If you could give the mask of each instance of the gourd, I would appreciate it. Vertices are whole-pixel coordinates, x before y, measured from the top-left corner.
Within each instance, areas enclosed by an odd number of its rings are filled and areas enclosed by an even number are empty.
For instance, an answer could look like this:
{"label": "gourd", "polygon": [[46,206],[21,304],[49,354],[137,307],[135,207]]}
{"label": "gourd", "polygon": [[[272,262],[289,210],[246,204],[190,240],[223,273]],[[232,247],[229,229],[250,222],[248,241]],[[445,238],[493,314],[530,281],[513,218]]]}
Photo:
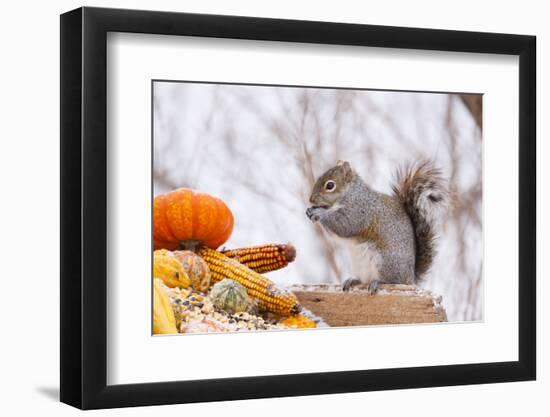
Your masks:
{"label": "gourd", "polygon": [[154,248],[171,250],[182,249],[193,249],[200,244],[215,249],[225,242],[232,233],[234,220],[231,211],[223,201],[208,194],[199,192],[188,188],[182,188],[154,197],[153,228]]}
{"label": "gourd", "polygon": [[216,283],[226,278],[232,279],[236,281],[246,288],[248,295],[257,301],[260,310],[271,312],[283,316],[287,316],[298,313],[301,308],[295,295],[288,291],[278,288],[273,282],[234,259],[228,257],[218,251],[205,247],[201,247],[195,252],[205,260],[209,267],[212,277],[212,282]]}
{"label": "gourd", "polygon": [[187,288],[191,285],[191,281],[184,269],[182,264],[172,253],[166,250],[155,250],[153,256],[153,278],[159,278],[163,281],[165,285],[172,288],[173,287]]}
{"label": "gourd", "polygon": [[312,320],[303,315],[295,315],[287,318],[281,321],[280,323],[289,327],[294,328],[316,328],[316,323]]}
{"label": "gourd", "polygon": [[210,288],[210,299],[215,306],[230,314],[234,314],[246,311],[251,307],[252,303],[247,293],[247,290],[239,283],[231,279],[223,279]]}
{"label": "gourd", "polygon": [[202,258],[191,251],[174,251],[173,255],[182,265],[184,270],[191,281],[191,286],[196,290],[202,292],[207,292],[211,281],[211,274],[208,265]]}
{"label": "gourd", "polygon": [[153,334],[169,334],[178,333],[176,326],[176,322],[173,310],[168,296],[162,286],[162,280],[158,279],[154,279],[153,292]]}
{"label": "gourd", "polygon": [[264,245],[253,246],[221,251],[227,257],[234,259],[250,268],[254,271],[260,273],[264,273],[280,269],[286,266],[296,258],[296,250],[294,246],[290,244],[266,244]]}

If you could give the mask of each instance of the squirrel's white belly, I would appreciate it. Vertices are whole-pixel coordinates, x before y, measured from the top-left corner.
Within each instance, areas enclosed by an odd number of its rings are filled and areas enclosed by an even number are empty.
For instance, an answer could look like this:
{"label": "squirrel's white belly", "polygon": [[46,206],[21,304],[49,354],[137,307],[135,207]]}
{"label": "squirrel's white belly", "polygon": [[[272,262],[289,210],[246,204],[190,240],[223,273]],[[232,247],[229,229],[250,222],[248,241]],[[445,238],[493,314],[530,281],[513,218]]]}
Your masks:
{"label": "squirrel's white belly", "polygon": [[[351,261],[352,272],[353,276],[351,278],[359,279],[362,283],[367,284],[380,278],[380,267],[382,263],[382,258],[380,254],[373,245],[367,242],[363,243],[358,243],[348,238],[342,238],[331,232],[331,236],[348,251]],[[342,277],[343,281],[349,277]]]}
{"label": "squirrel's white belly", "polygon": [[379,272],[382,261],[381,255],[379,253],[370,243],[363,243],[359,244],[355,243],[350,245],[350,254],[352,262],[353,273],[355,278],[359,279],[362,283],[367,284],[380,278]]}

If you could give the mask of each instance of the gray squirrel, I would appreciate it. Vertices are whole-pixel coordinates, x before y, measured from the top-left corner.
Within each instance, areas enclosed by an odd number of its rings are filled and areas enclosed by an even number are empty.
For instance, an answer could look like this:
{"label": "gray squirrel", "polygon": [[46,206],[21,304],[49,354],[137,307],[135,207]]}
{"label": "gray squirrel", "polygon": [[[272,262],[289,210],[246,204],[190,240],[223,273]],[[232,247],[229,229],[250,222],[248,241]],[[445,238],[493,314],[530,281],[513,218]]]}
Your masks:
{"label": "gray squirrel", "polygon": [[354,276],[343,283],[343,290],[347,291],[359,284],[367,285],[368,294],[376,294],[379,283],[418,284],[431,266],[436,252],[437,225],[443,211],[447,209],[450,199],[449,187],[440,170],[434,166],[432,162],[426,161],[398,170],[396,183],[392,186],[393,193],[389,195],[372,190],[346,161],[338,161],[337,165],[327,171],[317,179],[310,197],[311,206],[305,212],[312,222],[319,222],[330,235],[345,242],[350,249]]}

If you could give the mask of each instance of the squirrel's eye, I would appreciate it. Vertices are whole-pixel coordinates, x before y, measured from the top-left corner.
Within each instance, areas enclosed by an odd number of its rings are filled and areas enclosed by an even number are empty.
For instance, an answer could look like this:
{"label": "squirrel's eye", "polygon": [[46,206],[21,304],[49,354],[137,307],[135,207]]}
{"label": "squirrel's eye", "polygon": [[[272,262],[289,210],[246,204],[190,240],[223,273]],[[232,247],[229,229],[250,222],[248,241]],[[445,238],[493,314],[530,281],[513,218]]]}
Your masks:
{"label": "squirrel's eye", "polygon": [[335,182],[331,180],[328,180],[325,184],[325,189],[330,192],[334,190],[336,186]]}

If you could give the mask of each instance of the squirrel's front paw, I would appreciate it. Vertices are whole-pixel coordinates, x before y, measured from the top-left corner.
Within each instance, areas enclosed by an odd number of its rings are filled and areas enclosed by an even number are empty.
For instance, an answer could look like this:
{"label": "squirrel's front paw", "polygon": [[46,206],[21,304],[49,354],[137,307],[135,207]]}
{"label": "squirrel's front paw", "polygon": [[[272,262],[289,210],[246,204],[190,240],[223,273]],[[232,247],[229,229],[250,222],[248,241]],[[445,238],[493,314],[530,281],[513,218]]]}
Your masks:
{"label": "squirrel's front paw", "polygon": [[311,221],[316,222],[320,220],[321,219],[321,215],[324,213],[325,209],[321,207],[310,207],[306,210],[306,214]]}

